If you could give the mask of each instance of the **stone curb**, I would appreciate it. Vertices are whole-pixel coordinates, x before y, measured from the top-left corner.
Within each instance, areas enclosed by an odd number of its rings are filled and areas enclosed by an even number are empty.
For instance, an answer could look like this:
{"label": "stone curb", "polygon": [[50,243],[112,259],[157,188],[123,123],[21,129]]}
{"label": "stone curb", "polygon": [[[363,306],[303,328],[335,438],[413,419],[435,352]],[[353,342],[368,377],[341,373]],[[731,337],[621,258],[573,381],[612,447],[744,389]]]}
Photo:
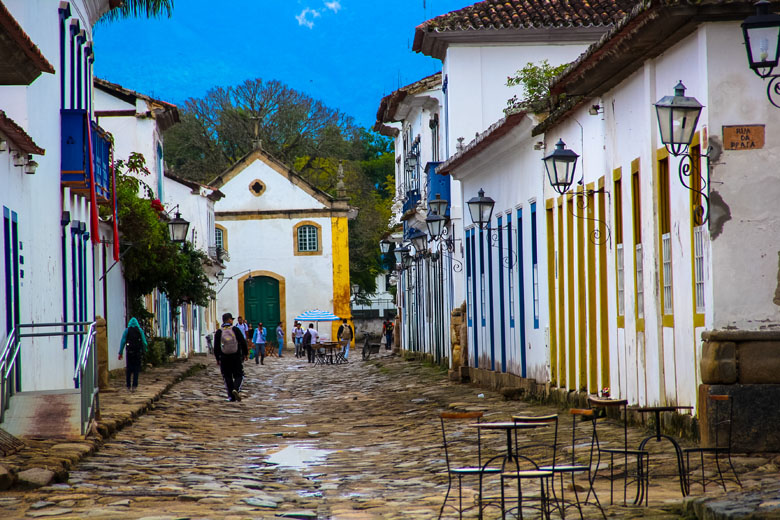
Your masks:
{"label": "stone curb", "polygon": [[[162,386],[150,391],[150,395],[144,396],[128,408],[123,406],[114,406],[117,410],[111,410],[110,403],[121,394],[115,390],[104,391],[99,396],[103,401],[103,410],[86,439],[70,440],[61,439],[40,441],[24,439],[25,447],[12,455],[0,459],[0,490],[15,489],[32,489],[44,486],[54,482],[67,482],[69,470],[85,457],[96,452],[106,440],[125,427],[132,424],[137,418],[153,408],[155,403],[176,384],[207,367],[202,361],[178,360],[165,366],[151,369],[142,374],[142,378],[148,380],[155,377],[158,385],[161,379],[169,379]],[[117,386],[114,379],[112,387]]]}

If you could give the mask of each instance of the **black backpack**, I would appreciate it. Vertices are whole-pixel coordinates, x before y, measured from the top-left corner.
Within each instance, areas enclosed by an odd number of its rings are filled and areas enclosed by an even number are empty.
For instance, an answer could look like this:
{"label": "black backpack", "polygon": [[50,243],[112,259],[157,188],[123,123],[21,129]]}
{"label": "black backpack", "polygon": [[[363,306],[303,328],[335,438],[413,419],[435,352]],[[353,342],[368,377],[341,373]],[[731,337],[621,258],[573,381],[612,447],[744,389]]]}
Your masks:
{"label": "black backpack", "polygon": [[307,330],[303,337],[302,343],[304,344],[302,345],[310,345],[312,336],[310,332]]}
{"label": "black backpack", "polygon": [[131,326],[128,330],[126,341],[127,357],[140,357],[143,347],[143,340],[141,332],[137,327]]}

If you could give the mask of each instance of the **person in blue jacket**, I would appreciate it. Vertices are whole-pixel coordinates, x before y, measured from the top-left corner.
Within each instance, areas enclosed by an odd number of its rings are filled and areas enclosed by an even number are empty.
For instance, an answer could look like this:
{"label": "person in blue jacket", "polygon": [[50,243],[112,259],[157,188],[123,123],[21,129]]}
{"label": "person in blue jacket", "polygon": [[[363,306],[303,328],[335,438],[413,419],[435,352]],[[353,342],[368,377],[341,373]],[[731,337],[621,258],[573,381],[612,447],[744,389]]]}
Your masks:
{"label": "person in blue jacket", "polygon": [[126,357],[126,384],[128,391],[135,392],[138,385],[138,379],[141,367],[143,354],[147,349],[147,341],[144,332],[136,318],[129,319],[128,325],[123,334],[121,339],[118,359],[122,361],[123,353],[127,348]]}

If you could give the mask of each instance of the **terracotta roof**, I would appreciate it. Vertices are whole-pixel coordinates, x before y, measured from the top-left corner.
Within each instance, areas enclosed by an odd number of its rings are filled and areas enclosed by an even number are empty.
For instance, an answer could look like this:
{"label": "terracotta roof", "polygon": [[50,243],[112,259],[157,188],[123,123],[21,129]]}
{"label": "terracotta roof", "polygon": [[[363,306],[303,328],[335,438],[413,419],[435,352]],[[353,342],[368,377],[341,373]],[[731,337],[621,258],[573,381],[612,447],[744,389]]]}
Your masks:
{"label": "terracotta roof", "polygon": [[448,174],[464,164],[483,151],[492,144],[499,140],[507,134],[513,129],[527,119],[527,112],[521,111],[508,115],[492,125],[484,132],[478,135],[468,144],[436,168],[436,173],[441,174]]}
{"label": "terracotta roof", "polygon": [[0,84],[30,84],[43,72],[52,73],[56,71],[14,18],[0,0],[0,48],[3,59],[0,65]]}
{"label": "terracotta roof", "polygon": [[[549,118],[532,131],[535,136],[553,127],[590,98],[597,97],[613,88],[640,68],[647,59],[653,59],[693,32],[699,24],[706,22],[739,21],[756,12],[751,0],[700,0],[695,4],[680,0],[642,0],[618,23],[597,42],[592,45],[556,78],[551,86],[552,99],[561,99]],[[771,0],[773,5],[780,6],[780,0]]]}
{"label": "terracotta roof", "polygon": [[377,120],[374,126],[374,131],[381,132],[384,126],[383,123],[399,121],[396,117],[396,112],[401,102],[408,96],[435,89],[441,86],[442,82],[442,72],[437,72],[411,84],[403,87],[388,95],[382,99],[376,116]]}
{"label": "terracotta roof", "polygon": [[95,77],[94,82],[95,87],[106,92],[122,99],[131,104],[135,104],[135,99],[140,98],[147,102],[152,108],[152,114],[163,132],[180,121],[178,107],[174,104],[157,99],[151,97],[123,87],[120,85]]}
{"label": "terracotta roof", "polygon": [[30,154],[45,155],[45,150],[39,147],[27,133],[19,125],[6,115],[4,111],[0,110],[0,131],[11,144],[12,148],[26,154]]}
{"label": "terracotta roof", "polygon": [[428,35],[437,33],[494,30],[593,27],[607,27],[620,19],[636,4],[636,0],[483,0],[472,5],[434,18],[423,23],[416,28],[412,49],[417,52],[422,52],[440,58],[441,50],[436,50],[430,42],[425,41]]}

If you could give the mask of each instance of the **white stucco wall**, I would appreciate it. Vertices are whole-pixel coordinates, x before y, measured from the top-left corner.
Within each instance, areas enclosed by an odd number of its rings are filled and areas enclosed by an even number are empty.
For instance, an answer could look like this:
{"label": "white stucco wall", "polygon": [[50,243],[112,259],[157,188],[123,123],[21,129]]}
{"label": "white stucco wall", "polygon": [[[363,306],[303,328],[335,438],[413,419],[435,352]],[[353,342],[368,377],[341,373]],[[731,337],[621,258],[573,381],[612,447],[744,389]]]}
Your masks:
{"label": "white stucco wall", "polygon": [[133,152],[142,154],[145,159],[149,175],[141,175],[137,176],[153,191],[157,199],[164,200],[166,193],[160,194],[160,180],[163,173],[161,155],[158,151],[163,149],[162,135],[155,120],[150,117],[139,117],[148,112],[150,108],[145,100],[138,98],[135,104],[130,104],[96,87],[94,91],[95,97],[95,111],[114,111],[135,110],[139,116],[103,116],[98,118],[98,124],[115,137],[114,159],[126,161]]}
{"label": "white stucco wall", "polygon": [[[780,124],[780,109],[772,106],[766,96],[767,84],[748,68],[739,23],[711,23],[703,28],[699,44],[707,54],[699,68],[707,71],[709,80],[705,92],[694,94],[709,108],[703,117],[712,137],[722,144],[722,125],[765,125],[765,144],[763,149],[747,151],[725,150],[712,167],[712,219],[724,218],[724,222],[712,235],[712,292],[713,312],[711,329],[733,328],[754,330],[780,328],[780,304],[775,301],[779,284],[780,213],[777,209],[780,187],[777,170],[780,136],[776,130]],[[715,203],[716,199],[722,199],[723,203]]]}
{"label": "white stucco wall", "polygon": [[[207,197],[213,191],[204,187],[194,189],[169,177],[164,178],[164,189],[165,197],[164,204],[167,210],[171,210],[178,205],[178,209],[171,212],[171,216],[175,216],[175,211],[180,211],[182,218],[190,222],[187,240],[197,249],[209,256],[209,247],[213,245],[214,235],[214,202]],[[178,319],[179,333],[179,356],[184,357],[194,352],[206,352],[206,341],[205,336],[209,331],[211,325],[204,327],[207,317],[209,322],[214,322],[214,316],[209,316],[206,308],[190,305],[183,305],[180,310],[180,315]],[[208,266],[204,266],[204,271],[208,276],[214,290],[219,289],[215,274],[222,269],[213,259]],[[211,250],[212,259],[216,251]]]}
{"label": "white stucco wall", "polygon": [[[68,268],[68,303],[72,292],[70,264],[70,231],[67,227],[66,257],[62,256],[60,219],[63,211],[71,211],[71,219],[90,223],[90,206],[84,197],[70,195],[69,190],[60,188],[60,75],[64,72],[59,65],[59,30],[58,3],[41,0],[7,0],[4,5],[56,70],[55,74],[44,73],[28,86],[0,86],[0,108],[29,134],[38,146],[46,150],[45,156],[33,156],[39,165],[34,175],[27,175],[14,165],[10,152],[0,152],[0,171],[3,177],[3,188],[0,192],[0,205],[17,213],[24,275],[20,287],[20,322],[25,323],[63,321],[62,266],[64,261]],[[23,390],[40,390],[52,388],[72,388],[75,356],[72,339],[64,350],[62,338],[24,341],[21,357]],[[91,23],[107,6],[107,1],[72,1],[73,19],[78,19],[86,34],[87,41],[91,41]],[[89,321],[94,315],[92,243],[87,245],[87,269],[86,290]],[[0,274],[4,307],[8,297],[5,291],[5,272]],[[0,321],[3,340],[8,325],[3,311]],[[66,87],[66,100],[70,96],[68,83]],[[72,308],[67,320],[73,320]]]}
{"label": "white stucco wall", "polygon": [[[533,143],[539,139],[529,136],[534,121],[529,117],[500,140],[484,149],[479,155],[451,173],[461,183],[463,190],[463,205],[481,189],[495,201],[491,225],[494,238],[492,247],[488,245],[488,231],[483,232],[483,256],[485,263],[485,326],[482,325],[479,230],[468,219],[467,229],[475,231],[476,307],[472,305],[473,295],[468,304],[472,324],[469,328],[469,364],[474,367],[474,333],[476,328],[479,358],[478,367],[503,371],[523,376],[522,359],[525,355],[525,376],[540,381],[548,381],[550,372],[544,316],[547,312],[546,274],[547,270],[544,253],[545,222],[544,202],[539,198],[542,188],[542,151],[533,150]],[[537,265],[539,280],[539,326],[534,326],[534,289],[533,282],[531,204],[536,202]],[[522,255],[519,255],[517,210],[522,212]],[[492,282],[493,308],[492,317],[490,310],[490,286],[489,268],[493,273]],[[524,314],[520,312],[520,275],[522,277]],[[503,270],[503,303],[500,296],[502,292],[498,271]],[[467,280],[467,268],[460,275],[465,286]],[[507,218],[511,219],[512,232],[510,236],[507,226]],[[488,247],[491,247],[492,267],[488,262]],[[525,342],[521,337],[521,322],[525,329]],[[501,233],[502,249],[498,248],[498,233]],[[502,304],[504,308],[504,321],[500,318]],[[499,216],[502,227],[499,231]]]}
{"label": "white stucco wall", "polygon": [[447,100],[448,104],[449,154],[455,154],[458,137],[464,137],[467,145],[475,136],[503,117],[507,102],[514,94],[523,99],[521,87],[506,87],[507,77],[512,76],[530,62],[537,64],[546,59],[553,66],[573,61],[586,49],[588,42],[584,41],[558,44],[449,45],[442,69],[448,80]]}

